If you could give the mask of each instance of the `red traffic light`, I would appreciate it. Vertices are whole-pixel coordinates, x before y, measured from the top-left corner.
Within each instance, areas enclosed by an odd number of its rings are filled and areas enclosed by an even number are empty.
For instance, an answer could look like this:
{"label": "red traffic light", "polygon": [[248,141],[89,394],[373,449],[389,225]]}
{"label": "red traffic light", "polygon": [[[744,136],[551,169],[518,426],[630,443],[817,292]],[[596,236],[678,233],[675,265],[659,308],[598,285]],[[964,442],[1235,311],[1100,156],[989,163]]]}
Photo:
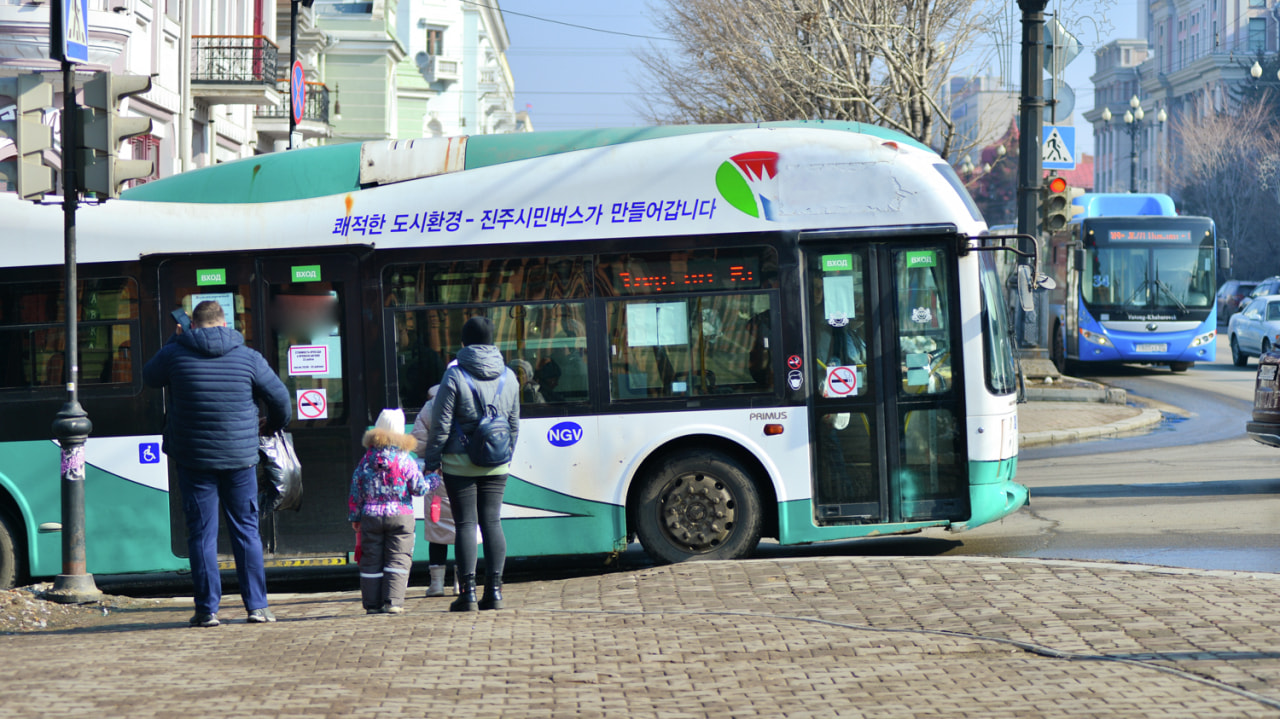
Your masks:
{"label": "red traffic light", "polygon": [[1067,182],[1064,178],[1057,176],[1050,178],[1048,188],[1051,193],[1061,193],[1067,191]]}

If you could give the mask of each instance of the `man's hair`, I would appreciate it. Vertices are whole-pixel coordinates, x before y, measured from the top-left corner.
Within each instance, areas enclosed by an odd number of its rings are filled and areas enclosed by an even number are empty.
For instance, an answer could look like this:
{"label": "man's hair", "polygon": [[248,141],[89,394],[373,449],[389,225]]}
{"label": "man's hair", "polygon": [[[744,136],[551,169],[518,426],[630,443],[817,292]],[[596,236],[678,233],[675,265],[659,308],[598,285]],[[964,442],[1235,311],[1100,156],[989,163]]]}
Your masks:
{"label": "man's hair", "polygon": [[218,302],[211,300],[206,300],[197,304],[193,310],[192,315],[192,322],[193,326],[202,327],[219,326],[225,323],[225,315],[222,306]]}

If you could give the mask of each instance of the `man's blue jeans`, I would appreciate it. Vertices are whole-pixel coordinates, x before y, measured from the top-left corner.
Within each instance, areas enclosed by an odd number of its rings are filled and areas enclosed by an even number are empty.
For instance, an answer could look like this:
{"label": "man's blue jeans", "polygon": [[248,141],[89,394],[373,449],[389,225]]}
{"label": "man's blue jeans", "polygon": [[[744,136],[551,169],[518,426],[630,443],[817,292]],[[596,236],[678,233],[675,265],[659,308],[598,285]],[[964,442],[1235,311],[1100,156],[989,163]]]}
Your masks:
{"label": "man's blue jeans", "polygon": [[188,532],[188,550],[194,589],[195,608],[198,613],[216,613],[219,609],[222,590],[217,555],[219,505],[225,519],[232,548],[242,598],[247,611],[268,607],[265,572],[258,522],[259,509],[256,467],[227,470],[200,470],[179,466],[178,474]]}

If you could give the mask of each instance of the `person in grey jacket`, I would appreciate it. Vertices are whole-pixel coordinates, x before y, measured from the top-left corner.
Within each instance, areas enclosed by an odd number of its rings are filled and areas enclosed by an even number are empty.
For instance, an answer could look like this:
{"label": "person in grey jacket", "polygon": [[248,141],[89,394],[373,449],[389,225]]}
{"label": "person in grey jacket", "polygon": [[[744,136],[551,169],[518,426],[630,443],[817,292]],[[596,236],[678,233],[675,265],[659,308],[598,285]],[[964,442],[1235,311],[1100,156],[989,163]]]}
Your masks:
{"label": "person in grey jacket", "polygon": [[[258,525],[258,494],[256,470],[259,432],[270,434],[288,425],[292,407],[287,388],[259,353],[246,345],[242,334],[226,325],[224,310],[216,301],[202,301],[193,310],[190,332],[181,328],[142,369],[146,386],[168,388],[170,405],[164,435],[163,451],[175,461],[188,532],[188,546],[196,612],[190,621],[190,626],[217,627],[221,592],[217,547],[219,505],[227,523],[241,595],[251,624],[276,621],[268,606],[263,554]],[[268,414],[260,425],[257,401],[264,402]]]}
{"label": "person in grey jacket", "polygon": [[[503,497],[510,467],[509,463],[493,467],[481,467],[471,463],[461,436],[472,430],[489,403],[508,421],[513,447],[518,436],[519,416],[519,382],[506,366],[502,354],[494,344],[494,326],[487,317],[475,316],[466,321],[461,332],[462,349],[441,380],[439,392],[433,401],[430,431],[422,451],[425,472],[441,470],[455,520],[455,571],[459,576],[459,595],[450,607],[450,611],[474,611],[478,609],[499,609],[503,608],[502,577],[506,555],[506,543],[500,520]],[[475,577],[477,546],[475,526],[478,522],[484,543],[486,572],[484,597],[477,603]],[[468,374],[481,398],[480,407],[464,374]]]}

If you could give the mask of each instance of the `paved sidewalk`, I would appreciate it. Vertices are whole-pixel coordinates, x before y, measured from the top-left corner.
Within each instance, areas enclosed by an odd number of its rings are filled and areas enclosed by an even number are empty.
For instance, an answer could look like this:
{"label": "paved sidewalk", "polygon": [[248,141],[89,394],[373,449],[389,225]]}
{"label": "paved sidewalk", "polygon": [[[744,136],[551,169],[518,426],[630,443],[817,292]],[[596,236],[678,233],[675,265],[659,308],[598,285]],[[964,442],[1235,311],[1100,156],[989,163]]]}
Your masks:
{"label": "paved sidewalk", "polygon": [[969,558],[832,557],[695,563],[507,586],[509,610],[450,615],[447,599],[424,599],[416,586],[403,616],[365,616],[355,592],[272,596],[278,624],[244,625],[241,611],[223,613],[237,622],[214,629],[186,628],[190,600],[117,613],[100,629],[0,636],[6,670],[0,681],[0,713],[8,717],[423,717],[775,717],[1280,717],[1280,575],[1195,571],[1097,563]]}
{"label": "paved sidewalk", "polygon": [[1018,406],[1019,422],[1019,447],[1027,447],[1095,440],[1149,430],[1163,420],[1163,413],[1157,408],[1099,402],[1053,401],[1029,401]]}

